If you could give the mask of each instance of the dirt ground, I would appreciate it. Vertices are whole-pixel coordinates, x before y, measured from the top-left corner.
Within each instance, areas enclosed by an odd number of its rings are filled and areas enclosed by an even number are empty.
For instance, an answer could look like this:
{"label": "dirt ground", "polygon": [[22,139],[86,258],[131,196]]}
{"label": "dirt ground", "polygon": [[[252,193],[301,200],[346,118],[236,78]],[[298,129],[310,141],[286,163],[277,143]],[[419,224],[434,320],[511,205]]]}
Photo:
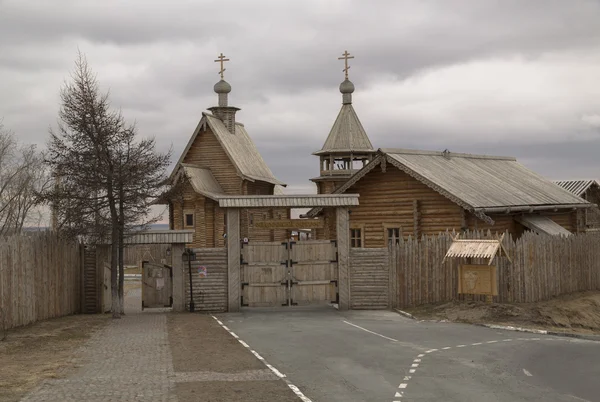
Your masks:
{"label": "dirt ground", "polygon": [[108,315],[78,315],[47,320],[8,331],[6,339],[0,342],[0,402],[17,401],[46,378],[63,378],[74,366],[70,359],[73,351],[89,338],[92,333],[107,323],[109,319]]}
{"label": "dirt ground", "polygon": [[600,334],[600,292],[584,292],[561,296],[547,301],[532,303],[506,304],[477,302],[453,302],[435,305],[428,305],[415,308],[403,309],[419,319],[432,320],[446,320],[454,322],[498,324],[540,329],[554,330],[562,332],[586,334]]}
{"label": "dirt ground", "polygon": [[[265,371],[266,366],[224,329],[210,316],[200,314],[181,313],[168,315],[168,333],[175,373],[192,373],[196,372],[240,374],[250,371]],[[271,381],[250,380],[218,381],[194,381],[177,383],[175,388],[179,402],[193,402],[202,401],[206,402],[265,401],[297,402],[298,398],[283,381],[276,377]]]}

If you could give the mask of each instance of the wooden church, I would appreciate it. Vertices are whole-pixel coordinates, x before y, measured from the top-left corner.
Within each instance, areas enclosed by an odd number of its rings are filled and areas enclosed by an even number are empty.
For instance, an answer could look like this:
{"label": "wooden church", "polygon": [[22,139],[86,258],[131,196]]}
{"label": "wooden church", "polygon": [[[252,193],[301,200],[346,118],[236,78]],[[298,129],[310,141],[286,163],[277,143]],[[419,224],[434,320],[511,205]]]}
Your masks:
{"label": "wooden church", "polygon": [[[593,205],[519,164],[515,158],[484,155],[474,155],[448,152],[395,149],[374,149],[352,105],[353,83],[348,80],[348,53],[344,52],[346,78],[339,87],[342,94],[342,107],[321,150],[313,154],[319,156],[320,177],[310,179],[316,183],[318,194],[356,193],[360,195],[360,205],[350,209],[350,243],[352,247],[384,247],[393,238],[438,234],[447,230],[453,231],[487,229],[499,232],[509,231],[516,238],[526,230],[553,235],[565,235],[582,231],[579,217],[583,211]],[[304,217],[324,219],[323,228],[317,229],[314,239],[335,238],[335,214],[326,208],[312,208]]]}
{"label": "wooden church", "polygon": [[[219,198],[224,196],[239,195],[267,195],[282,194],[284,184],[276,178],[261,156],[243,124],[236,120],[236,113],[241,109],[229,105],[228,96],[231,91],[231,86],[223,77],[223,62],[228,61],[222,54],[217,61],[221,63],[221,80],[215,84],[214,90],[218,97],[218,106],[208,108],[210,113],[204,112],[190,139],[182,153],[169,178],[171,189],[156,202],[169,205],[169,229],[187,229],[194,230],[194,241],[189,246],[197,248],[223,247],[226,240],[226,216],[225,209],[219,207]],[[288,231],[284,229],[273,229],[254,227],[255,223],[262,220],[289,218],[288,208],[255,208],[251,210],[243,210],[240,217],[240,230],[242,238],[250,238],[255,241],[282,241],[287,239]]]}

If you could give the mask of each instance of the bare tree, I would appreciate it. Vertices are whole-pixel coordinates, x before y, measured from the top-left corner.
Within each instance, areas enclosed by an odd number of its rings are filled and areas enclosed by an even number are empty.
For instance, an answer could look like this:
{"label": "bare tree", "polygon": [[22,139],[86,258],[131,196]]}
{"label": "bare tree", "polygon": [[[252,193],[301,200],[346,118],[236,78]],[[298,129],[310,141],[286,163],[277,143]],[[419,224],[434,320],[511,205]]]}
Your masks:
{"label": "bare tree", "polygon": [[35,224],[39,225],[42,217],[41,212],[38,208],[39,200],[38,194],[49,185],[50,179],[43,163],[43,154],[37,150],[35,146],[19,144],[12,132],[5,129],[0,120],[0,235],[20,232],[24,226]]}

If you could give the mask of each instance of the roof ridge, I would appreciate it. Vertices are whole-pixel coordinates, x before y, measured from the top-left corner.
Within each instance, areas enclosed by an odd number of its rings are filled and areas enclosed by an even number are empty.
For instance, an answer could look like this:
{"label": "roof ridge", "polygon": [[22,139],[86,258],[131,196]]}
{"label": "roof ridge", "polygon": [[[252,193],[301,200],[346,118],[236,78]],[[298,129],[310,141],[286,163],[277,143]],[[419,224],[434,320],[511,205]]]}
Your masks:
{"label": "roof ridge", "polygon": [[379,152],[380,151],[386,154],[406,154],[417,155],[440,156],[444,156],[464,158],[475,159],[500,160],[504,160],[517,161],[516,157],[508,156],[502,156],[478,154],[460,153],[451,152],[445,153],[442,151],[418,150],[416,149],[392,148],[379,148]]}

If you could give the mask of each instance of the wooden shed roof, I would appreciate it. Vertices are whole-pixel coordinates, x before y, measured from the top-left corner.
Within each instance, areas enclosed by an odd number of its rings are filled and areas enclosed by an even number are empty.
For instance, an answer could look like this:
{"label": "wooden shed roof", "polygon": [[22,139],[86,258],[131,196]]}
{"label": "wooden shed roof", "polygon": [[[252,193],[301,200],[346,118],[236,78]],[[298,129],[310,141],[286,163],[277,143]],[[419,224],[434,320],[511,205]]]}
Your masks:
{"label": "wooden shed roof", "polygon": [[489,266],[496,255],[502,250],[508,256],[502,245],[502,238],[493,240],[485,239],[459,239],[454,239],[442,262],[443,262],[448,258],[482,258],[489,259],[488,264]]}
{"label": "wooden shed roof", "polygon": [[352,105],[349,103],[343,105],[321,150],[313,153],[315,155],[319,155],[331,153],[347,153],[354,152],[361,153],[376,152],[371,143]]}
{"label": "wooden shed roof", "polygon": [[222,121],[218,118],[209,113],[204,112],[203,116],[189,141],[171,175],[171,179],[175,177],[186,155],[192,146],[199,133],[208,126],[214,134],[235,167],[239,175],[246,180],[255,181],[262,181],[277,185],[285,185],[284,183],[276,179],[272,172],[258,151],[254,143],[247,132],[242,123],[235,123],[235,134],[230,133]]}
{"label": "wooden shed roof", "polygon": [[577,196],[580,197],[593,185],[600,187],[600,183],[596,180],[592,179],[587,179],[583,180],[555,180],[554,183]]}
{"label": "wooden shed roof", "polygon": [[555,236],[568,236],[572,233],[548,217],[539,215],[526,214],[521,216],[516,217],[516,220],[532,231],[539,234],[543,234]]}
{"label": "wooden shed roof", "polygon": [[[519,164],[515,158],[509,157],[464,154],[456,153],[399,149],[380,149],[377,157],[354,175],[333,193],[336,194],[344,192],[377,166],[385,162],[393,165],[487,222],[494,223],[486,213],[527,211],[541,209],[589,207],[593,205]],[[305,215],[316,216],[321,209],[313,209]]]}

